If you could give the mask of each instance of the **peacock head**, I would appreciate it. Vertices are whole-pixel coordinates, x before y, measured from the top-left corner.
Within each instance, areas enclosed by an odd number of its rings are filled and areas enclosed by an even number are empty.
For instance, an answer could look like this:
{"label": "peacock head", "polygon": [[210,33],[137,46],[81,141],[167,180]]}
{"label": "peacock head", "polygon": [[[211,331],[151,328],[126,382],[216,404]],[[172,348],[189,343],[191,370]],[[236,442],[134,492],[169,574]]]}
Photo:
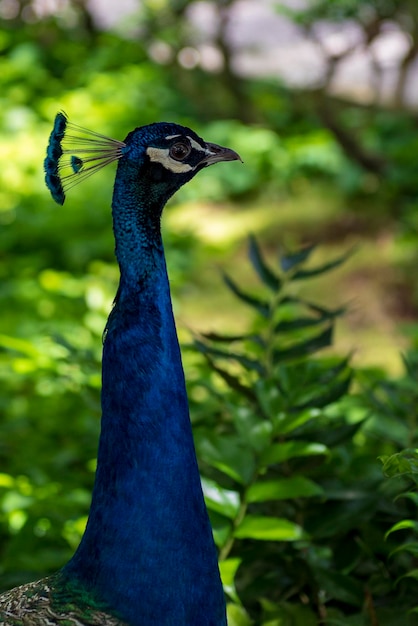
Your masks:
{"label": "peacock head", "polygon": [[241,160],[238,154],[233,150],[211,143],[206,142],[190,129],[173,123],[155,123],[150,125],[137,128],[126,137],[120,161],[120,167],[136,170],[140,184],[146,188],[151,187],[154,194],[159,192],[165,196],[170,195],[191,179],[202,169],[217,162],[226,161]]}
{"label": "peacock head", "polygon": [[173,123],[156,123],[137,128],[129,134],[123,142],[115,140],[88,130],[69,122],[64,112],[56,116],[54,127],[50,137],[45,164],[46,182],[55,201],[64,204],[66,190],[77,184],[102,167],[115,160],[119,160],[119,166],[134,180],[138,181],[145,189],[152,185],[153,192],[168,197],[205,167],[223,161],[242,160],[235,151],[215,144],[206,142],[190,129]]}

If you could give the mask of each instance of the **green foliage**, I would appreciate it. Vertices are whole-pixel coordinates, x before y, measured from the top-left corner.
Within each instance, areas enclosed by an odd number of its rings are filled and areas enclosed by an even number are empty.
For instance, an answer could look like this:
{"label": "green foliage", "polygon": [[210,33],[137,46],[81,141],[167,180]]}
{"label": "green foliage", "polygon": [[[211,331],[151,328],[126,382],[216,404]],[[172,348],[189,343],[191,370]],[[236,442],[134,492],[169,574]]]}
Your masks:
{"label": "green foliage", "polygon": [[[315,217],[321,218],[330,198],[343,213],[326,229],[338,245],[337,224],[346,236],[355,211],[369,233],[377,220],[385,233],[395,231],[392,219],[400,217],[395,230],[406,233],[408,295],[414,303],[416,255],[417,145],[414,113],[398,103],[392,108],[333,99],[326,87],[298,92],[270,80],[249,80],[233,73],[233,55],[221,31],[212,42],[221,52],[225,65],[217,72],[182,67],[176,58],[185,46],[198,46],[186,16],[196,2],[142,2],[134,16],[120,30],[104,31],[92,19],[86,2],[62,2],[54,16],[33,11],[34,2],[0,2],[2,12],[17,6],[16,16],[3,17],[0,35],[0,251],[0,304],[2,315],[0,338],[0,587],[5,588],[57,570],[71,555],[83,531],[92,487],[99,429],[101,336],[117,285],[109,211],[110,173],[103,173],[72,192],[71,207],[56,209],[45,192],[41,165],[52,120],[61,107],[75,122],[118,138],[137,125],[163,118],[188,124],[210,140],[234,147],[244,157],[245,167],[210,169],[182,191],[175,201],[240,199],[240,211],[257,196],[271,208],[280,199],[321,192],[321,206],[315,206]],[[194,350],[186,355],[191,406],[205,494],[220,554],[220,565],[228,601],[229,626],[304,626],[328,624],[343,626],[396,626],[416,623],[416,508],[417,357],[412,352],[405,360],[405,375],[394,381],[384,372],[350,368],[349,358],[337,357],[332,349],[334,325],[344,312],[332,296],[322,305],[305,296],[305,287],[345,261],[346,254],[316,265],[314,247],[280,256],[279,263],[268,263],[255,238],[249,240],[249,258],[261,285],[252,291],[229,268],[224,283],[240,305],[254,314],[252,323],[244,330],[196,336]],[[308,35],[318,19],[339,24],[347,18],[354,20],[371,46],[387,22],[398,25],[415,47],[416,1],[338,0],[313,2],[305,11],[291,14]],[[170,232],[165,236],[174,296],[201,267],[195,236]],[[289,237],[313,240],[327,236],[300,227]],[[167,60],[152,61],[154,44],[169,46]],[[233,3],[204,2],[224,17]]]}
{"label": "green foliage", "polygon": [[[386,420],[395,418],[401,426],[395,432],[400,446],[409,446],[392,454],[385,454],[380,457],[383,471],[394,497],[396,503],[402,503],[405,516],[400,515],[387,531],[385,535],[386,542],[391,542],[390,560],[400,556],[401,568],[396,583],[399,588],[414,587],[418,576],[416,565],[416,558],[418,554],[418,459],[417,438],[417,386],[416,386],[418,358],[417,350],[412,350],[404,357],[405,375],[397,381],[382,380],[374,381],[373,387],[367,394],[368,401],[378,416]],[[410,610],[413,615],[418,612],[416,603]]]}
{"label": "green foliage", "polygon": [[[410,503],[410,509],[414,517],[410,518],[402,519],[391,526],[386,534],[386,538],[390,537],[392,533],[396,533],[399,543],[392,551],[391,556],[402,554],[412,558],[405,560],[406,571],[399,576],[397,583],[401,585],[403,581],[410,579],[413,581],[418,581],[418,569],[413,564],[418,554],[418,522],[416,517],[418,509],[418,449],[407,449],[389,456],[382,457],[383,469],[387,477],[392,481],[397,481],[399,490],[399,483],[404,485],[397,497],[407,499]],[[418,613],[418,604],[411,608],[412,613]]]}
{"label": "green foliage", "polygon": [[[398,580],[404,566],[404,556],[385,541],[390,533],[406,524],[401,518],[408,505],[392,505],[393,492],[386,489],[384,477],[379,471],[368,424],[372,419],[368,409],[370,390],[363,396],[348,393],[353,376],[348,359],[319,354],[331,346],[333,326],[344,308],[332,310],[309,302],[294,293],[298,283],[326,273],[342,263],[346,255],[317,267],[311,261],[315,248],[280,255],[276,269],[267,263],[254,237],[249,241],[249,258],[262,286],[255,294],[226,276],[226,285],[241,303],[252,308],[255,317],[250,331],[242,335],[208,334],[196,337],[194,345],[204,358],[200,374],[191,387],[191,398],[205,390],[215,400],[193,408],[195,439],[204,479],[203,486],[220,556],[221,570],[230,605],[231,624],[361,624],[378,623],[387,626],[402,614],[402,623],[409,624],[408,610],[415,606],[411,587],[399,593]],[[385,427],[394,432],[395,418],[392,412]],[[413,544],[407,558],[417,549]]]}

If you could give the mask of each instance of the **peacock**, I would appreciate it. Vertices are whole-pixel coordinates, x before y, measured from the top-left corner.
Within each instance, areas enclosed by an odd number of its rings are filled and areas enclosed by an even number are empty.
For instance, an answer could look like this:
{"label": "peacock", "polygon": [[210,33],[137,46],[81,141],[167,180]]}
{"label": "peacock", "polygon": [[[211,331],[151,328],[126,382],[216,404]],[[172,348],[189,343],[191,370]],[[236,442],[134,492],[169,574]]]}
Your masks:
{"label": "peacock", "polygon": [[46,183],[55,201],[63,205],[67,190],[113,160],[118,162],[113,194],[112,209],[115,251],[120,270],[119,287],[104,331],[102,370],[102,417],[95,480],[87,525],[79,546],[71,560],[58,572],[43,579],[13,589],[0,596],[0,625],[63,626],[77,625],[140,626],[226,626],[226,610],[213,536],[203,497],[193,440],[181,357],[173,314],[160,223],[162,211],[169,198],[200,171],[211,164],[241,159],[235,151],[203,140],[191,129],[172,123],[156,123],[136,128],[121,142],[73,124],[62,111],[56,117],[45,160]]}

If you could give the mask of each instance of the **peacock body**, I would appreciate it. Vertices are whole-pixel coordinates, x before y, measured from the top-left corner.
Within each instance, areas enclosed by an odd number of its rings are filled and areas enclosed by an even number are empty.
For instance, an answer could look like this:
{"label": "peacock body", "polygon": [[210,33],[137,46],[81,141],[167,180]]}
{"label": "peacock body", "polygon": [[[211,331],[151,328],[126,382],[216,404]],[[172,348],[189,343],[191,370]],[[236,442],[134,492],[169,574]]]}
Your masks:
{"label": "peacock body", "polygon": [[[160,226],[162,210],[170,196],[206,166],[216,162],[240,159],[234,151],[204,141],[189,129],[175,124],[159,123],[137,128],[122,142],[108,139],[70,124],[64,114],[58,114],[50,140],[45,166],[47,184],[55,200],[62,204],[68,187],[110,161],[118,159],[112,206],[113,224],[120,275],[120,283],[104,336],[102,370],[102,418],[96,475],[89,518],[83,538],[74,556],[61,571],[45,579],[16,588],[0,596],[0,626],[86,624],[145,626],[226,626],[225,604],[211,528],[204,502],[193,442],[183,370],[173,314]],[[66,137],[80,148],[77,154],[65,144]],[[78,133],[85,137],[80,144]]]}

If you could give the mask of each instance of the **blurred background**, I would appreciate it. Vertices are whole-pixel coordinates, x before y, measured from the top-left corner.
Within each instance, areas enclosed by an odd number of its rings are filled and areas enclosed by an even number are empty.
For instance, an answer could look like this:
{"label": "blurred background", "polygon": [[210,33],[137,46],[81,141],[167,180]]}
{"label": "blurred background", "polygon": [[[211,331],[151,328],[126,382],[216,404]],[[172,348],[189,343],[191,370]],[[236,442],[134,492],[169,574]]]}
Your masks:
{"label": "blurred background", "polygon": [[[43,184],[42,159],[55,111],[64,109],[72,121],[119,139],[136,126],[159,120],[173,120],[191,126],[209,140],[226,143],[241,153],[245,163],[207,171],[178,195],[166,217],[167,245],[175,245],[170,261],[178,313],[185,323],[207,327],[226,322],[230,309],[221,305],[216,263],[247,272],[240,259],[246,235],[251,232],[261,236],[265,245],[293,247],[306,243],[321,243],[319,255],[332,256],[333,252],[358,245],[354,258],[325,287],[336,303],[350,303],[350,313],[338,328],[337,346],[354,351],[359,362],[382,365],[396,372],[399,368],[399,350],[414,339],[417,296],[415,273],[417,220],[415,161],[418,145],[415,132],[418,97],[417,25],[418,9],[415,2],[386,0],[290,1],[228,1],[214,2],[125,0],[116,4],[105,0],[0,0],[1,156],[0,218],[2,226],[2,271],[9,282],[14,274],[29,301],[3,307],[4,332],[27,333],[27,323],[56,321],[55,295],[75,289],[74,301],[80,296],[76,276],[94,282],[103,263],[113,264],[109,211],[111,188],[109,172],[73,192],[70,207],[55,208]],[[96,318],[103,312],[91,295],[85,315]],[[115,285],[106,290],[106,307]]]}
{"label": "blurred background", "polygon": [[74,505],[84,512],[88,506],[100,417],[99,401],[101,336],[119,278],[114,260],[110,210],[113,174],[110,167],[71,191],[63,208],[54,204],[44,184],[43,160],[55,113],[64,109],[72,122],[121,140],[135,127],[155,121],[173,121],[189,126],[208,141],[224,144],[239,152],[245,164],[233,163],[207,169],[176,195],[164,214],[164,236],[180,338],[187,342],[190,330],[239,332],[251,323],[251,310],[239,308],[221,280],[225,269],[243,286],[258,290],[247,260],[247,237],[254,233],[271,265],[277,264],[277,253],[317,243],[311,262],[320,266],[355,248],[350,258],[330,275],[297,286],[298,292],[332,308],[346,305],[349,311],[337,324],[333,350],[339,354],[353,353],[353,362],[359,370],[370,368],[384,376],[398,376],[402,370],[401,352],[418,344],[418,284],[416,274],[418,231],[418,5],[416,0],[163,0],[0,0],[0,297],[1,317],[0,340],[1,411],[0,470],[2,537],[1,587],[6,587],[59,566],[76,546],[86,517],[74,517]]}

